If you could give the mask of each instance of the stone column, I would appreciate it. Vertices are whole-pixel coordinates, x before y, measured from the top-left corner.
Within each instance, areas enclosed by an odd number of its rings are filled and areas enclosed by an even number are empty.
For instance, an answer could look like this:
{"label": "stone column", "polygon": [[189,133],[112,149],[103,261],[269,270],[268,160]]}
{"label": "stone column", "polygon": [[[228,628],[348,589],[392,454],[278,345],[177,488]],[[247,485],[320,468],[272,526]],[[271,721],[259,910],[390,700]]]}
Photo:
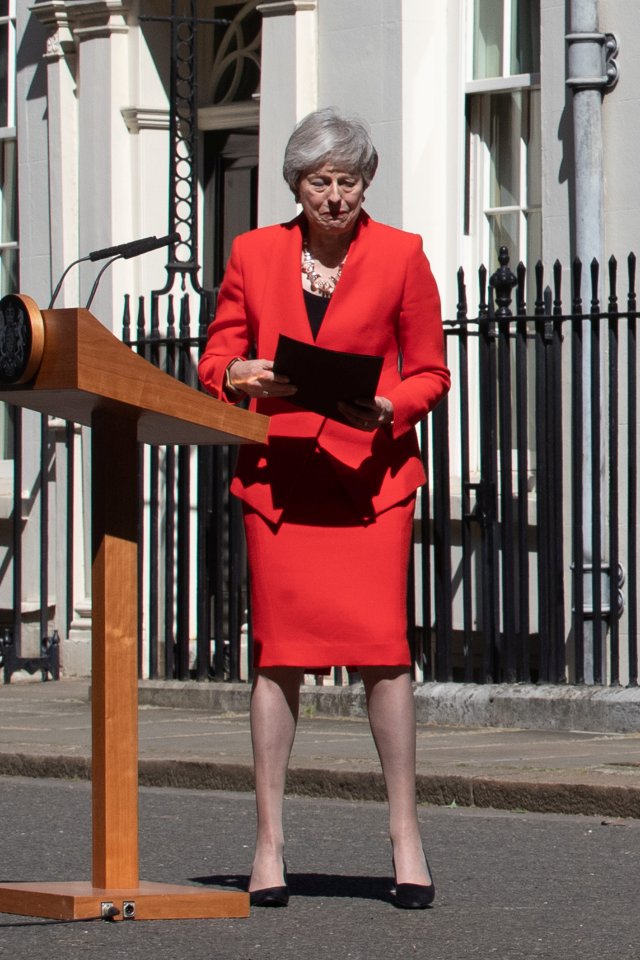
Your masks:
{"label": "stone column", "polygon": [[[129,90],[127,5],[117,0],[48,0],[32,8],[47,32],[45,56],[47,76],[48,163],[52,284],[56,283],[65,266],[91,250],[131,239],[131,177],[129,173],[129,133],[120,109],[130,101]],[[65,602],[56,603],[55,623],[62,636],[61,659],[65,675],[86,675],[90,672],[91,608],[90,563],[89,432],[85,429],[74,430],[75,462],[73,478],[65,476],[66,459],[62,426],[54,422],[58,481],[52,504],[54,515],[55,569],[52,573],[51,594],[64,598],[67,574],[63,522],[66,516],[65,489],[67,479],[74,483],[73,611],[67,611]],[[129,278],[127,264],[117,263],[118,269],[106,273],[92,309],[105,325],[119,329],[124,290]],[[85,303],[98,269],[96,264],[87,264],[69,273],[55,305],[74,306]],[[71,622],[68,636],[63,636],[68,618]],[[37,531],[37,518],[34,512],[31,526]]]}
{"label": "stone column", "polygon": [[[78,131],[79,249],[82,253],[133,239],[132,210],[134,185],[131,176],[129,133],[120,109],[129,102],[129,57],[127,5],[119,0],[77,0],[72,4],[73,34],[77,42],[79,90],[78,103]],[[123,263],[105,274],[91,311],[108,327],[119,330],[124,293],[129,287],[129,271]],[[80,304],[87,301],[97,268],[91,264],[80,270]]]}
{"label": "stone column", "polygon": [[[51,260],[51,286],[56,284],[66,266],[78,257],[78,142],[76,72],[76,43],[72,33],[66,2],[52,0],[36,5],[34,12],[48,32],[45,54],[47,81],[48,163]],[[77,306],[79,297],[78,273],[74,271],[66,279],[57,301],[57,306]]]}

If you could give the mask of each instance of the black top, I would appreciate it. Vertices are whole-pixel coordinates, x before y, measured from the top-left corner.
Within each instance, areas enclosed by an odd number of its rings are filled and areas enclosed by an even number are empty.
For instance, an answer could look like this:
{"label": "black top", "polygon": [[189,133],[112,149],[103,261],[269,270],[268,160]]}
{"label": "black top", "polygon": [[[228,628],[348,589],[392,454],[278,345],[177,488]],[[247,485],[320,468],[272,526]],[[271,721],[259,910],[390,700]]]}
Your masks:
{"label": "black top", "polygon": [[312,293],[303,288],[304,299],[308,317],[314,341],[316,339],[330,301],[330,299]]}

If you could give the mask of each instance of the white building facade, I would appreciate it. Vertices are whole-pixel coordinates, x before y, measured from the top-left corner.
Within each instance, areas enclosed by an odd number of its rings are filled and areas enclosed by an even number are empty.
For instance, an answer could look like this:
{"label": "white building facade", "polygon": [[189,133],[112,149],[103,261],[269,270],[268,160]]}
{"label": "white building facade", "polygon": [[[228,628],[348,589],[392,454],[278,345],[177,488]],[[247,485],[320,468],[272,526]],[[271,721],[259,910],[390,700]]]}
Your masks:
{"label": "white building facade", "polygon": [[[640,194],[634,146],[640,123],[640,64],[631,55],[640,26],[633,0],[247,0],[199,0],[197,52],[197,250],[200,283],[209,290],[218,284],[231,237],[244,229],[290,218],[297,210],[280,173],[284,146],[295,123],[312,109],[331,104],[367,118],[381,159],[376,179],[367,192],[366,207],[373,217],[422,235],[442,296],[445,317],[454,318],[457,304],[456,271],[463,264],[469,280],[470,310],[476,297],[475,271],[483,261],[494,270],[500,245],[508,246],[512,261],[569,263],[576,254],[623,259],[636,244]],[[2,154],[1,294],[19,288],[45,307],[65,267],[88,252],[148,235],[165,235],[177,226],[169,215],[171,12],[188,17],[191,4],[182,0],[7,0],[0,7],[0,36],[6,69],[0,68],[0,147]],[[65,609],[63,576],[55,469],[49,474],[52,502],[48,620],[61,633],[63,667],[69,675],[89,671],[90,608],[86,436],[77,429],[73,610]],[[125,294],[135,300],[165,286],[167,254],[163,251],[117,263],[103,277],[91,309],[112,331],[119,333]],[[597,75],[587,78],[596,102],[589,117],[591,172],[602,188],[600,200],[580,191],[573,103],[584,87],[570,83],[569,34],[599,59]],[[38,537],[27,532],[38,523],[41,475],[35,455],[25,461],[22,496],[25,545],[24,610],[38,607]],[[84,262],[68,275],[57,305],[85,304],[96,276],[96,265]],[[12,451],[6,439],[0,475],[5,502],[9,502]],[[0,572],[0,608],[10,611],[11,580],[8,561]],[[585,205],[596,224],[583,241],[579,222]],[[0,541],[7,561],[11,553],[8,532]],[[40,428],[26,418],[26,437]]]}

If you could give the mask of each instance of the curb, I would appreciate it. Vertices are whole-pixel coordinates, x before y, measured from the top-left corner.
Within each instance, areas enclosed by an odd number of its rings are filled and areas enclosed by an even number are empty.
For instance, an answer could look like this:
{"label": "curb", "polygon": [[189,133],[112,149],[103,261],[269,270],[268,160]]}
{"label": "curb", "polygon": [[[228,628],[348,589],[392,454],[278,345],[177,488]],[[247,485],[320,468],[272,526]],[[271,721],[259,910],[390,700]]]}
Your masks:
{"label": "curb", "polygon": [[[417,797],[420,804],[513,810],[544,813],[593,815],[613,818],[640,818],[640,788],[606,785],[527,782],[454,775],[417,775]],[[139,784],[152,787],[249,792],[253,791],[253,772],[251,767],[240,764],[220,764],[201,761],[158,760],[142,759],[139,763]],[[360,801],[386,801],[386,793],[382,774],[295,768],[288,771],[287,794],[291,796]],[[0,753],[0,776],[85,780],[91,780],[91,761],[85,757],[44,757],[21,754]]]}
{"label": "curb", "polygon": [[[440,726],[493,727],[535,730],[564,730],[605,733],[640,733],[640,687],[626,688],[521,684],[473,684],[428,682],[414,684],[417,722]],[[145,680],[139,682],[139,705],[205,710],[215,713],[248,713],[251,687],[245,683],[213,683],[190,681]],[[366,718],[366,708],[363,685],[359,683],[351,686],[302,686],[300,709],[312,715],[337,718]]]}

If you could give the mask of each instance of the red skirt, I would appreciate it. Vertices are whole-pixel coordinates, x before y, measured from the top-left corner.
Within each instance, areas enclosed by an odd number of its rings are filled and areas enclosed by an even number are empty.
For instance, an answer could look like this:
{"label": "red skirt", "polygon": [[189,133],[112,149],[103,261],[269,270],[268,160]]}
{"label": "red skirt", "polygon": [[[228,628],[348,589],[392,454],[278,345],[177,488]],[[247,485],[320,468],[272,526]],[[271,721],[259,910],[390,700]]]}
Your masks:
{"label": "red skirt", "polygon": [[314,672],[337,666],[411,665],[407,634],[407,577],[415,499],[415,494],[367,522],[357,520],[346,493],[320,456],[315,458],[315,468],[306,474],[303,500],[289,504],[277,526],[246,506],[244,516],[249,562],[255,667],[292,666]]}

